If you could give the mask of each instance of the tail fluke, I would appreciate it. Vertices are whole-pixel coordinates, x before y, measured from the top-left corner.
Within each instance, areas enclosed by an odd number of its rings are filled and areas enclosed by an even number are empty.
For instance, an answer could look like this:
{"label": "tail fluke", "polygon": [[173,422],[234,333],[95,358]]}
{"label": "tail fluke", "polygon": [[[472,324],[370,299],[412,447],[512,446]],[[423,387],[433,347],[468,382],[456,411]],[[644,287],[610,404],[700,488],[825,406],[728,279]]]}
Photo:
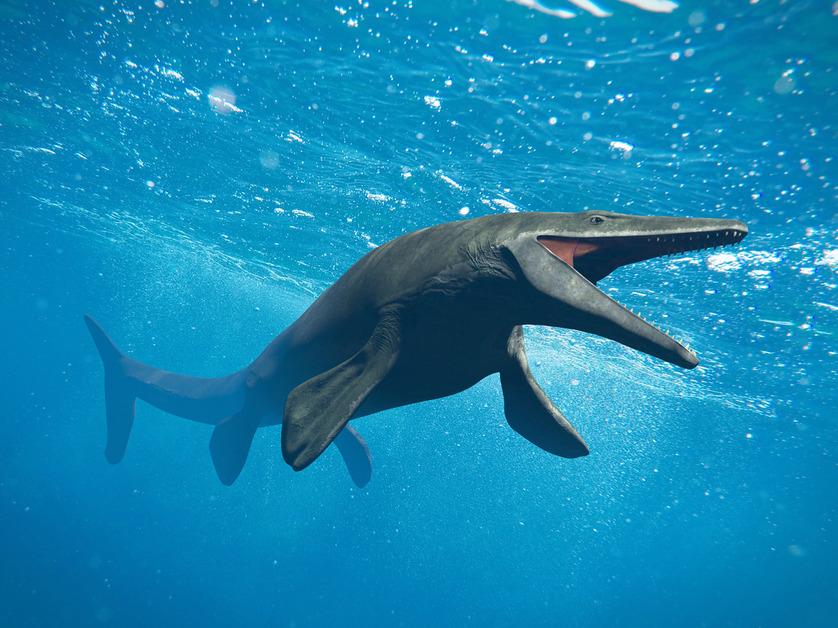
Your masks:
{"label": "tail fluke", "polygon": [[130,383],[124,372],[125,358],[98,323],[86,314],[84,320],[92,336],[103,363],[104,369],[107,433],[106,458],[112,465],[120,462],[124,456],[134,419],[135,411],[135,396]]}
{"label": "tail fluke", "polygon": [[370,452],[366,443],[357,431],[347,424],[337,436],[334,441],[354,482],[359,488],[363,488],[370,481],[372,473],[372,461]]}

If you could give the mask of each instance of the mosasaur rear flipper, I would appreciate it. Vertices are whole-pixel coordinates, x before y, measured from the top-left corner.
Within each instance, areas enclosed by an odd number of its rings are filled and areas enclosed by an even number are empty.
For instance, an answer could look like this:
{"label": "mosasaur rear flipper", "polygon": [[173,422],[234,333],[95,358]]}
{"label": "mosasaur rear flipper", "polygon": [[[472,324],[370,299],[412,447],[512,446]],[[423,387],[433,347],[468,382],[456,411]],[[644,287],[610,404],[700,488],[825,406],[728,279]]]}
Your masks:
{"label": "mosasaur rear flipper", "polygon": [[245,463],[256,431],[260,422],[260,416],[258,412],[252,410],[246,403],[240,412],[224,420],[215,427],[210,442],[210,452],[215,469],[221,482],[228,486],[233,484],[241,472]]}
{"label": "mosasaur rear flipper", "polygon": [[589,453],[587,445],[570,423],[553,404],[534,379],[528,365],[523,338],[523,332],[521,326],[515,326],[507,342],[507,360],[500,373],[504,399],[504,410],[509,425],[522,436],[537,446],[549,452],[563,457],[572,458],[583,456]]}
{"label": "mosasaur rear flipper", "polygon": [[[252,445],[252,441],[260,421],[259,415],[245,407],[241,412],[226,419],[217,425],[210,440],[210,450],[214,466],[220,480],[226,485],[232,485],[241,473]],[[369,449],[363,439],[354,429],[347,425],[334,440],[353,481],[359,488],[363,488],[370,481],[372,473],[372,461]]]}
{"label": "mosasaur rear flipper", "polygon": [[366,443],[357,431],[353,429],[350,425],[346,425],[334,440],[353,481],[360,488],[365,487],[371,479],[372,471],[372,461],[370,452]]}
{"label": "mosasaur rear flipper", "polygon": [[337,366],[304,382],[291,391],[286,401],[282,432],[282,449],[284,460],[296,470],[301,470],[313,462],[337,436],[370,393],[387,375],[397,360],[399,348],[399,323],[397,314],[390,312],[383,315],[365,345],[355,354]]}

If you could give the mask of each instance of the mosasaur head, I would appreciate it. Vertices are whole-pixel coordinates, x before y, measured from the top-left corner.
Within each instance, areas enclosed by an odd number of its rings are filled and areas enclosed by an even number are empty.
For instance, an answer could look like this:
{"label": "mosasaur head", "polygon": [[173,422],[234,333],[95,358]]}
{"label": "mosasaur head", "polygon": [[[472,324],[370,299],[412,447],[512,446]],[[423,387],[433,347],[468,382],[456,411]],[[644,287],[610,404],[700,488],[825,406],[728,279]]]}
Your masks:
{"label": "mosasaur head", "polygon": [[748,234],[747,225],[735,220],[626,215],[603,211],[588,211],[580,213],[534,213],[509,215],[499,230],[497,244],[511,257],[514,274],[526,291],[522,324],[537,324],[570,328],[599,335],[685,368],[694,368],[699,361],[693,352],[598,289],[595,284],[619,267],[656,257],[738,243]]}

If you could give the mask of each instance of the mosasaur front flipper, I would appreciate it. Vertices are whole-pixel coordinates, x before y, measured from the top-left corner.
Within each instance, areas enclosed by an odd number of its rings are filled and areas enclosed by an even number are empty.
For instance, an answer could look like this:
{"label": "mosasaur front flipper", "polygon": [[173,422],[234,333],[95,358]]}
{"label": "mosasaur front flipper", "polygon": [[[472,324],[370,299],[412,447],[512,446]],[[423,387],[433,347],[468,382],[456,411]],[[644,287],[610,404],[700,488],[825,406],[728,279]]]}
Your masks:
{"label": "mosasaur front flipper", "polygon": [[282,450],[285,461],[296,470],[301,470],[313,462],[325,449],[344,427],[366,398],[391,370],[397,359],[400,344],[398,315],[394,312],[387,312],[381,317],[366,344],[352,356],[337,366],[304,382],[291,391],[286,401],[282,432]]}
{"label": "mosasaur front flipper", "polygon": [[573,458],[586,455],[590,452],[584,441],[565,417],[553,404],[534,379],[528,365],[521,326],[516,326],[510,334],[507,344],[507,360],[500,372],[504,401],[505,414],[509,425],[522,436],[540,448],[559,456]]}

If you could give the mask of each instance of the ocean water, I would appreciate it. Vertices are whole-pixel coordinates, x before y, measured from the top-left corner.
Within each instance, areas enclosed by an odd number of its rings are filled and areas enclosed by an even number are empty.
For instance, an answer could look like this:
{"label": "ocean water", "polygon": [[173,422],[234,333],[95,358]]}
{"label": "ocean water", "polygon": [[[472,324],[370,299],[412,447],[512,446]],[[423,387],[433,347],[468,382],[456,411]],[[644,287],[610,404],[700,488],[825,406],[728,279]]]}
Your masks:
{"label": "ocean water", "polygon": [[[211,0],[4,1],[0,3],[0,274],[3,359],[0,412],[0,626],[832,626],[838,609],[836,562],[838,255],[835,184],[838,7],[827,1],[717,0],[662,3],[597,0],[607,18],[560,0],[544,4],[495,0],[286,2]],[[241,478],[229,489],[216,479],[208,451],[210,427],[169,416],[141,402],[125,461],[113,467],[104,460],[103,369],[81,319],[86,311],[98,318],[124,351],[155,366],[197,375],[223,375],[246,364],[361,255],[396,236],[435,223],[514,211],[577,211],[592,208],[634,213],[742,219],[752,232],[739,246],[655,260],[618,270],[600,285],[612,295],[691,343],[703,364],[687,372],[598,337],[560,329],[526,328],[534,375],[590,444],[591,456],[575,460],[556,459],[522,439],[506,425],[496,376],[457,396],[374,415],[355,422],[373,451],[374,477],[365,489],[355,488],[333,448],[303,473],[294,473],[281,459],[278,428],[260,429]]]}

